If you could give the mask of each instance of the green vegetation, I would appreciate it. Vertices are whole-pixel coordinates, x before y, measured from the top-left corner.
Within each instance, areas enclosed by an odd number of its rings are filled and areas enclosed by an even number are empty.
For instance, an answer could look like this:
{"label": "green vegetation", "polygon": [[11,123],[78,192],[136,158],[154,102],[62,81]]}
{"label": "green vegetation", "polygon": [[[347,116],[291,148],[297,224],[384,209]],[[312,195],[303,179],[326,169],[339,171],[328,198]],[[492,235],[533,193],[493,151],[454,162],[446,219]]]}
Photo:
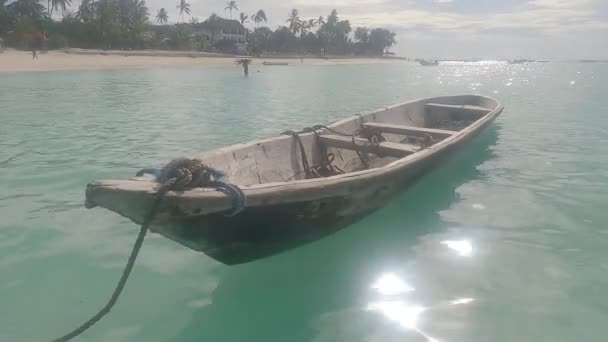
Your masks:
{"label": "green vegetation", "polygon": [[[352,28],[349,20],[341,20],[335,8],[326,18],[322,16],[317,19],[302,19],[298,10],[294,8],[288,15],[286,22],[288,26],[283,26],[274,31],[266,27],[258,27],[249,35],[248,48],[254,54],[258,54],[275,51],[301,54],[306,53],[316,54],[323,52],[327,54],[340,55],[350,54],[361,55],[373,55],[378,56],[387,53],[389,49],[396,44],[396,34],[388,30],[379,28],[357,28],[354,33],[355,37],[351,38]],[[256,15],[253,22],[259,23]]]}
{"label": "green vegetation", "polygon": [[[174,0],[182,22],[168,25],[171,19],[166,9],[162,8],[152,15],[156,24],[152,24],[145,0],[82,0],[79,6],[71,10],[72,0],[40,0],[0,0],[0,38],[4,39],[6,45],[21,48],[60,48],[69,47],[113,49],[157,49],[217,51],[259,55],[269,53],[353,55],[384,55],[395,43],[396,34],[386,29],[360,27],[353,30],[349,21],[339,17],[337,10],[333,10],[330,15],[304,19],[296,8],[287,15],[286,25],[273,30],[261,25],[269,20],[264,10],[259,10],[250,16],[241,11],[238,20],[225,19],[213,14],[202,23],[193,17],[186,23],[186,16],[191,16],[191,7],[187,0]],[[232,12],[240,9],[235,1],[228,1],[224,9],[232,18]]]}

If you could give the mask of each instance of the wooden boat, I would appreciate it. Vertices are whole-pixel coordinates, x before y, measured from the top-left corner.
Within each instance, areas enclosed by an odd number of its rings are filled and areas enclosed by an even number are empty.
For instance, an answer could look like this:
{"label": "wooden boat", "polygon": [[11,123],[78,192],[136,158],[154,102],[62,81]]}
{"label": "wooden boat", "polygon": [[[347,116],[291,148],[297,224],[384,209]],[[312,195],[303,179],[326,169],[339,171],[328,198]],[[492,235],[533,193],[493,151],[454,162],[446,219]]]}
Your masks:
{"label": "wooden boat", "polygon": [[439,62],[434,60],[426,60],[422,59],[418,61],[422,66],[438,66],[439,64]]}
{"label": "wooden boat", "polygon": [[[343,228],[385,205],[395,195],[403,191],[456,148],[467,143],[502,112],[503,106],[495,99],[473,95],[462,95],[416,100],[344,119],[318,131],[299,134],[301,145],[295,137],[286,135],[222,148],[203,153],[197,158],[225,173],[227,182],[238,185],[246,196],[248,206],[239,214],[230,218],[224,214],[232,209],[232,200],[216,189],[201,188],[180,192],[169,192],[161,203],[151,229],[194,250],[202,252],[226,264],[237,264],[268,256],[320,238]],[[158,185],[150,175],[126,180],[105,180],[92,182],[87,186],[86,197],[88,207],[101,206],[140,223],[152,204]],[[312,166],[333,155],[333,167],[344,172],[326,177],[307,176],[303,164],[301,148],[305,150],[306,160]],[[376,138],[369,138],[369,132],[376,132]]]}
{"label": "wooden boat", "polygon": [[508,60],[508,64],[524,64],[530,62],[534,62],[533,60],[523,59],[517,59],[513,60]]}
{"label": "wooden boat", "polygon": [[264,63],[263,61],[263,65],[268,66],[287,66],[290,64],[287,62],[269,62],[265,61]]}

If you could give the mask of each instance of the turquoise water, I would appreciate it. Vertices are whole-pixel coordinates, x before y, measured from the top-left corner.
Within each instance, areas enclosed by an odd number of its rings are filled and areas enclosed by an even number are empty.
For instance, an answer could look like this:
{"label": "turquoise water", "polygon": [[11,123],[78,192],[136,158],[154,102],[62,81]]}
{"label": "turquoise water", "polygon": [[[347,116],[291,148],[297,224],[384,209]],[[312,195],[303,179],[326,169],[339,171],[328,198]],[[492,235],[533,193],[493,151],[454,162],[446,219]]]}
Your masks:
{"label": "turquoise water", "polygon": [[143,167],[154,166],[171,158],[317,123],[327,123],[352,114],[419,97],[479,92],[498,98],[507,106],[502,116],[473,143],[383,209],[338,234],[287,253],[245,265],[228,267],[156,235],[149,235],[124,294],[109,316],[77,340],[83,341],[604,341],[608,316],[608,228],[608,134],[607,65],[553,63],[524,65],[476,64],[427,68],[401,63],[392,64],[268,67],[254,66],[248,80],[234,66],[147,70],[0,74],[0,341],[47,341],[69,331],[99,309],[112,292],[137,233],[136,225],[103,209],[87,210],[83,207],[85,184],[92,179],[127,178]]}

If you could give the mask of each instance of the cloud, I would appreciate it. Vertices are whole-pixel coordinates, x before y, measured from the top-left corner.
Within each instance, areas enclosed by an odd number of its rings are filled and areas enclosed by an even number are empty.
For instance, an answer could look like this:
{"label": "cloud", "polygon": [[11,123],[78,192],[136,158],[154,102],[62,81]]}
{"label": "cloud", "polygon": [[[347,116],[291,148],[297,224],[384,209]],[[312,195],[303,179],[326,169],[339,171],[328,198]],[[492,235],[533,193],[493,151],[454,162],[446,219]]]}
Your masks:
{"label": "cloud", "polygon": [[354,26],[380,26],[389,27],[397,32],[399,44],[397,50],[402,54],[411,56],[424,55],[444,58],[480,56],[526,56],[544,58],[591,58],[608,57],[608,46],[602,42],[608,29],[608,12],[604,6],[603,0],[530,0],[504,9],[481,13],[477,12],[467,13],[465,9],[458,8],[460,1],[453,2],[449,8],[438,4],[432,7],[407,7],[387,9],[379,7],[368,8],[366,12],[342,12],[350,19]]}
{"label": "cloud", "polygon": [[580,0],[576,1],[558,0],[530,0],[528,3],[529,5],[538,7],[539,8],[579,8],[584,7],[595,4],[597,0]]}
{"label": "cloud", "polygon": [[[429,34],[441,34],[457,32],[464,34],[476,36],[484,34],[500,34],[501,30],[506,34],[517,31],[528,30],[530,34],[543,34],[548,35],[573,34],[588,30],[601,30],[608,27],[608,18],[600,16],[598,9],[603,0],[529,0],[525,3],[513,6],[510,10],[490,13],[464,13],[456,8],[461,1],[447,0],[432,0],[435,5],[430,8],[421,7],[421,1],[367,0],[337,0],[330,2],[323,0],[289,0],[280,2],[275,0],[243,0],[238,2],[239,12],[252,13],[261,8],[266,10],[269,20],[268,26],[273,28],[284,24],[288,13],[293,8],[299,8],[302,18],[315,18],[321,15],[326,16],[333,8],[337,8],[342,18],[350,20],[354,26],[391,26],[401,30],[427,28]],[[220,15],[227,16],[223,9],[223,3],[215,0],[191,0],[193,16],[204,19],[214,12]],[[166,0],[147,0],[152,14],[162,7],[166,7],[173,21],[180,19],[174,6],[169,6]],[[441,4],[451,4],[449,10]]]}
{"label": "cloud", "polygon": [[444,11],[433,11],[422,9],[408,9],[388,12],[382,11],[353,15],[349,18],[355,24],[372,26],[383,25],[390,25],[407,29],[425,28],[431,33],[443,34],[450,33],[461,33],[469,35],[478,36],[485,33],[498,34],[502,31],[509,32],[526,30],[531,34],[559,35],[568,34],[573,34],[588,30],[600,30],[608,28],[608,21],[600,16],[597,10],[593,8],[594,0],[585,0],[577,2],[558,0],[532,0],[524,5],[516,7],[512,11],[500,13],[467,14]]}
{"label": "cloud", "polygon": [[347,8],[359,6],[363,6],[378,5],[384,4],[388,1],[384,0],[337,0],[331,1],[331,6],[327,6],[328,2],[323,0],[294,0],[291,4],[295,7],[301,6],[308,7],[325,7],[329,9],[329,7],[336,8]]}

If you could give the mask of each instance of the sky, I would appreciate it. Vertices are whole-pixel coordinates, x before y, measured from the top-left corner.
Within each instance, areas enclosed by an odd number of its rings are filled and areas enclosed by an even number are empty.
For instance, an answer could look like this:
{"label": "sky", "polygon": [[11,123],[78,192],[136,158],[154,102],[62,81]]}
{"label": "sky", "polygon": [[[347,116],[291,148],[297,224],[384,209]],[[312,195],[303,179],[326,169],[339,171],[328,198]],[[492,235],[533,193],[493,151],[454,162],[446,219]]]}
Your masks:
{"label": "sky", "polygon": [[[359,26],[389,28],[397,33],[398,44],[393,50],[399,55],[409,57],[434,58],[520,58],[557,59],[608,58],[608,0],[237,0],[239,11],[232,14],[237,18],[241,11],[250,14],[264,8],[269,20],[267,25],[273,29],[284,24],[292,8],[298,8],[301,18],[317,18],[321,15],[327,16],[333,8],[337,9],[341,18],[350,20],[353,28]],[[221,16],[228,17],[225,0],[187,0],[191,5],[192,15],[202,20],[214,12]],[[172,21],[180,21],[176,7],[179,0],[147,0],[152,19],[160,7],[166,8]]]}

